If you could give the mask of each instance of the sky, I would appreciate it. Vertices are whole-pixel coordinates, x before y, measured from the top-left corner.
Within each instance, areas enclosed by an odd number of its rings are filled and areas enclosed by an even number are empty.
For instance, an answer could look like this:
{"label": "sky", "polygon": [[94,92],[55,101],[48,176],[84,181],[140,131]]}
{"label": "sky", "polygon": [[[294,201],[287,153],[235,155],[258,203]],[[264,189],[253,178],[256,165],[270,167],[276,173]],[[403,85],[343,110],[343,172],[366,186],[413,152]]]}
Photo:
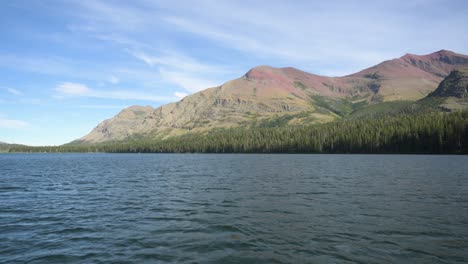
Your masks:
{"label": "sky", "polygon": [[426,54],[445,49],[468,55],[468,1],[429,0],[379,1],[307,1],[280,1],[272,0],[244,1],[202,0],[124,1],[76,0],[58,1],[16,0],[1,2],[0,8],[0,141],[33,145],[60,145],[79,138],[90,132],[98,123],[113,116],[126,107],[133,105],[149,105],[155,107],[179,100],[185,96],[241,76],[251,68],[260,65],[279,67],[293,67],[313,73],[330,76],[340,76],[353,73],[386,60],[399,57],[407,53]]}

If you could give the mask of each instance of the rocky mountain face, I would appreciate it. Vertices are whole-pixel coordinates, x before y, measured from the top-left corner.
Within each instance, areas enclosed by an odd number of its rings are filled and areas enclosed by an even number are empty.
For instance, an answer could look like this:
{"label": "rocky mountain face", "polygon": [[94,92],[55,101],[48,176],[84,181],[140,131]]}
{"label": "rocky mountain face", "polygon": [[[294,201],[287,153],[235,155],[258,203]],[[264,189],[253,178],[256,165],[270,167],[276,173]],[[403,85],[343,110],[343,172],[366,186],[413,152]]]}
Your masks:
{"label": "rocky mountain face", "polygon": [[101,123],[87,135],[73,143],[93,143],[142,137],[164,138],[191,132],[203,132],[218,128],[226,128],[238,126],[264,126],[297,125],[328,122],[347,115],[355,109],[370,104],[375,104],[383,101],[406,100],[418,100],[433,92],[444,77],[454,70],[468,66],[468,56],[442,50],[428,55],[421,56],[409,54],[397,59],[387,61],[352,75],[341,77],[329,77],[312,74],[293,68],[277,68],[266,66],[261,66],[251,69],[243,76],[217,87],[207,89],[184,98],[177,102],[164,105],[155,109],[149,106],[132,106],[121,111],[118,115]]}
{"label": "rocky mountain face", "polygon": [[432,92],[429,96],[432,97],[449,97],[464,98],[468,98],[468,67],[463,69],[455,70],[448,75],[440,84],[436,90]]}
{"label": "rocky mountain face", "polygon": [[428,97],[429,98],[436,98],[442,100],[441,106],[447,109],[452,110],[468,108],[468,68],[463,68],[461,69],[452,71]]}

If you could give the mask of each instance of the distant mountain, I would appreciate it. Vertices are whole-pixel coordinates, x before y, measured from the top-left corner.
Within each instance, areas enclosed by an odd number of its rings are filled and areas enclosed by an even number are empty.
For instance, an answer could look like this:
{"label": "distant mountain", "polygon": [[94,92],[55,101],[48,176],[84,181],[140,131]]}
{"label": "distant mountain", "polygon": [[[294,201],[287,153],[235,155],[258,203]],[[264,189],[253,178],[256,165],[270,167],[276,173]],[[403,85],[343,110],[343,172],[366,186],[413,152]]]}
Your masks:
{"label": "distant mountain", "polygon": [[87,135],[72,143],[95,143],[128,139],[151,138],[166,138],[192,132],[204,132],[216,129],[242,126],[267,127],[294,125],[302,125],[327,122],[342,118],[368,105],[376,105],[382,102],[402,100],[416,101],[423,98],[435,90],[444,77],[454,70],[468,67],[468,56],[448,51],[443,50],[423,56],[408,54],[400,58],[387,61],[352,75],[341,77],[329,77],[312,74],[293,68],[277,68],[266,66],[255,67],[241,77],[214,88],[210,88],[186,97],[178,102],[165,105],[155,109],[149,106],[132,106],[121,111],[118,115],[101,123]]}
{"label": "distant mountain", "polygon": [[427,55],[421,55],[407,54],[397,59],[386,61],[357,73],[349,76],[354,77],[366,77],[376,79],[376,96],[382,99],[382,101],[407,100],[417,100],[423,98],[436,89],[438,85],[451,71],[468,66],[468,56],[445,50],[441,50]]}
{"label": "distant mountain", "polygon": [[8,152],[9,149],[11,145],[5,142],[0,141],[0,153],[3,152]]}

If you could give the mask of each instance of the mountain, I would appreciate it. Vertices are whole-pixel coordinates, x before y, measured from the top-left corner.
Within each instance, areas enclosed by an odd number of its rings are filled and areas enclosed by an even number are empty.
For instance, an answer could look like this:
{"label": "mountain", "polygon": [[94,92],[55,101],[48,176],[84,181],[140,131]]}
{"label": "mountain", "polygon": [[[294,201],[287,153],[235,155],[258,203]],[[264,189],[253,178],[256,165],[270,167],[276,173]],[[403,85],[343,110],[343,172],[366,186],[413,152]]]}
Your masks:
{"label": "mountain", "polygon": [[119,140],[138,135],[142,136],[153,135],[157,137],[164,137],[178,135],[190,131],[201,132],[210,130],[214,128],[227,128],[242,125],[269,125],[269,121],[285,118],[290,124],[309,122],[316,123],[329,122],[339,117],[339,109],[335,110],[328,103],[340,102],[345,100],[348,105],[368,100],[374,94],[368,85],[370,81],[365,78],[333,78],[311,74],[292,68],[275,68],[267,66],[260,66],[250,70],[240,78],[228,82],[220,86],[208,89],[186,97],[178,102],[165,105],[155,109],[148,107],[133,106],[123,110],[116,116],[99,124],[91,133],[80,139],[81,142],[92,143],[114,140]]}
{"label": "mountain", "polygon": [[451,72],[448,77],[443,80],[440,84],[436,90],[429,94],[428,98],[437,98],[442,100],[441,106],[451,110],[463,109],[468,107],[468,68],[463,68]]}
{"label": "mountain", "polygon": [[255,67],[239,78],[225,83],[219,87],[210,88],[186,97],[177,102],[164,105],[155,109],[150,106],[133,106],[123,110],[113,118],[103,121],[87,135],[71,143],[95,143],[128,139],[151,138],[166,138],[192,132],[204,132],[220,128],[228,128],[241,126],[266,127],[323,123],[342,118],[367,105],[375,105],[386,101],[407,100],[413,101],[423,98],[435,90],[444,77],[454,70],[468,66],[468,56],[448,51],[443,50],[423,56],[408,54],[400,58],[386,61],[357,73],[342,77],[329,77],[312,74],[293,68],[276,68],[268,66]]}
{"label": "mountain", "polygon": [[450,73],[448,77],[443,80],[435,91],[434,91],[428,96],[433,97],[447,97],[464,98],[468,98],[468,68],[464,68],[462,69],[456,70]]}
{"label": "mountain", "polygon": [[8,143],[0,141],[0,153],[3,152],[8,152],[9,149],[11,145]]}
{"label": "mountain", "polygon": [[383,62],[377,65],[351,75],[349,77],[366,77],[375,79],[375,83],[376,97],[382,99],[382,101],[407,100],[417,100],[423,98],[436,89],[439,83],[452,71],[464,67],[468,66],[468,56],[445,50],[441,50],[427,55],[421,55],[407,54],[399,58]]}

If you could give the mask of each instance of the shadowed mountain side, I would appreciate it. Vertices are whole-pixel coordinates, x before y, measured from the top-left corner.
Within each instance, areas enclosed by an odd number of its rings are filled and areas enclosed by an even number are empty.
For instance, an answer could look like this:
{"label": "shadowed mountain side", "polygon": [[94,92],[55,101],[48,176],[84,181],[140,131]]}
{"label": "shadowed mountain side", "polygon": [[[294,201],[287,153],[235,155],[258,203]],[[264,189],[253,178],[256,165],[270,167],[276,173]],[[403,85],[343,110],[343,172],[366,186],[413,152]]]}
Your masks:
{"label": "shadowed mountain side", "polygon": [[457,110],[464,109],[468,107],[468,68],[464,68],[462,69],[456,70],[450,73],[450,75],[441,82],[437,89],[430,94],[427,98],[438,98],[444,102],[440,105],[450,110]]}

